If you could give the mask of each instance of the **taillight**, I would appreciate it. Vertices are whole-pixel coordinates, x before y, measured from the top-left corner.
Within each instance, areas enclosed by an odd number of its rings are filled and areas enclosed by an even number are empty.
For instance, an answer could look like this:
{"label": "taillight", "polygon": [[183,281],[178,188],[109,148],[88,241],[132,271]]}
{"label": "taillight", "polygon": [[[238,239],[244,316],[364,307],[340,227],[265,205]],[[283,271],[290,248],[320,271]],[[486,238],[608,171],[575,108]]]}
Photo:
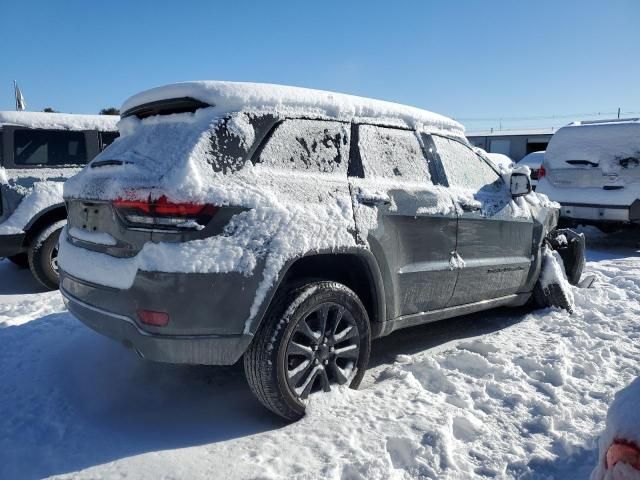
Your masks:
{"label": "taillight", "polygon": [[613,443],[609,448],[606,454],[606,465],[607,469],[613,468],[616,464],[620,462],[628,464],[637,470],[640,470],[640,449],[633,443],[625,440],[617,439]]}
{"label": "taillight", "polygon": [[114,207],[118,210],[127,222],[133,226],[152,228],[155,227],[181,230],[185,229],[198,230],[202,229],[217,212],[219,207],[208,204],[199,204],[186,202],[178,203],[167,200],[166,196],[162,196],[157,199],[140,200],[118,199],[113,202]]}
{"label": "taillight", "polygon": [[546,174],[546,171],[544,165],[541,164],[541,165],[538,171],[538,179],[539,179],[543,178]]}

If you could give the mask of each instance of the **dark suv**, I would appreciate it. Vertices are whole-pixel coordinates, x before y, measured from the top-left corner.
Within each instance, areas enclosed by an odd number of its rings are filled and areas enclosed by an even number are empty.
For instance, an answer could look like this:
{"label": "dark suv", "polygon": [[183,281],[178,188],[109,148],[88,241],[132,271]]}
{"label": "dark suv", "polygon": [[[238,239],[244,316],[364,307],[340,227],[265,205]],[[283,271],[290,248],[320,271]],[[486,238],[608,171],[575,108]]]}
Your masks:
{"label": "dark suv", "polygon": [[411,107],[333,93],[270,85],[223,82],[193,82],[157,88],[133,97],[124,104],[120,139],[64,185],[70,223],[60,238],[61,291],[71,312],[90,327],[125,344],[145,358],[162,362],[231,365],[242,357],[250,387],[265,406],[285,418],[300,418],[309,394],[344,383],[357,388],[367,366],[371,340],[398,329],[494,307],[524,305],[530,298],[540,276],[543,245],[556,226],[558,211],[555,204],[532,192],[527,174],[514,173],[504,178],[470,147],[459,124],[444,117]]}

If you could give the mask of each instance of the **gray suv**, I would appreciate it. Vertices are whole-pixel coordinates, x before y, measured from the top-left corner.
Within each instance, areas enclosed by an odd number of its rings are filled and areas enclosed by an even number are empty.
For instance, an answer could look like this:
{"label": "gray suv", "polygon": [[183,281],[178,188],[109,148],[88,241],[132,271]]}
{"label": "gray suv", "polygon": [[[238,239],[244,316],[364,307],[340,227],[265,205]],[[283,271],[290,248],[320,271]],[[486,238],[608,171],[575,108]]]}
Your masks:
{"label": "gray suv", "polygon": [[[308,395],[344,384],[357,388],[367,366],[371,340],[403,328],[500,306],[520,306],[530,301],[539,282],[543,249],[556,235],[557,205],[532,192],[527,173],[500,174],[468,144],[461,126],[450,119],[415,108],[334,93],[271,85],[222,82],[192,82],[151,89],[124,102],[120,138],[64,186],[70,222],[60,238],[60,288],[70,312],[91,328],[123,343],[146,359],[173,363],[231,365],[243,357],[246,375],[253,392],[268,409],[290,420],[303,416]],[[570,246],[566,273],[579,279],[585,245],[565,236],[555,246]],[[545,283],[541,303],[554,290]]]}
{"label": "gray suv", "polygon": [[57,256],[57,243],[59,234],[65,222],[66,212],[62,195],[62,185],[65,180],[75,174],[118,136],[116,124],[119,117],[31,112],[0,112],[0,257],[4,257],[21,267],[29,267],[37,280],[48,289],[58,289]]}

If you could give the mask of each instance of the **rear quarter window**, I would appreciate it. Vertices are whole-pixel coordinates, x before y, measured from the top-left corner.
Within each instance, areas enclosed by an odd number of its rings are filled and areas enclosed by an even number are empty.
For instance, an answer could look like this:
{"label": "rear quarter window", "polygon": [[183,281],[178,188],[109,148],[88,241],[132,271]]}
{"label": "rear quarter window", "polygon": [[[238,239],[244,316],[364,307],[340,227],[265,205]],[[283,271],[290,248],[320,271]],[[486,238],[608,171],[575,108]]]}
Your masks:
{"label": "rear quarter window", "polygon": [[43,130],[17,129],[14,133],[14,163],[17,166],[52,166],[83,165],[87,163],[87,150],[84,132],[78,131]]}
{"label": "rear quarter window", "polygon": [[310,172],[337,173],[346,173],[348,160],[349,150],[350,125],[341,122],[317,120],[289,119],[276,126],[274,131],[259,155],[258,164],[281,169]]}
{"label": "rear quarter window", "polygon": [[414,131],[368,125],[360,125],[358,143],[365,177],[392,178],[401,178],[408,181],[425,182],[431,182],[428,164],[416,135]]}

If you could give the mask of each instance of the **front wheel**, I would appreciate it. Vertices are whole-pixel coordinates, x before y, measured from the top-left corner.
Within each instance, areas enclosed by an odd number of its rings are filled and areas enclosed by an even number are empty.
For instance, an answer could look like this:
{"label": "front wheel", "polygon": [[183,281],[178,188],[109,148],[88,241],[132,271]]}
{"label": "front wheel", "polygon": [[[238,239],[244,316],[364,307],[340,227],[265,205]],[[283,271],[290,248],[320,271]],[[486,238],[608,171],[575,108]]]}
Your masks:
{"label": "front wheel", "polygon": [[59,279],[57,258],[58,250],[58,243],[59,235],[67,221],[59,221],[43,229],[34,239],[28,251],[28,255],[29,265],[32,273],[38,282],[46,288],[50,290],[54,290],[58,289]]}
{"label": "front wheel", "polygon": [[335,282],[322,281],[309,283],[283,293],[274,303],[244,357],[245,372],[251,389],[257,397],[268,409],[289,420],[296,420],[302,417],[310,394],[322,391],[327,392],[340,385],[357,388],[363,377],[368,362],[370,350],[370,326],[366,310],[357,296],[350,288]]}

